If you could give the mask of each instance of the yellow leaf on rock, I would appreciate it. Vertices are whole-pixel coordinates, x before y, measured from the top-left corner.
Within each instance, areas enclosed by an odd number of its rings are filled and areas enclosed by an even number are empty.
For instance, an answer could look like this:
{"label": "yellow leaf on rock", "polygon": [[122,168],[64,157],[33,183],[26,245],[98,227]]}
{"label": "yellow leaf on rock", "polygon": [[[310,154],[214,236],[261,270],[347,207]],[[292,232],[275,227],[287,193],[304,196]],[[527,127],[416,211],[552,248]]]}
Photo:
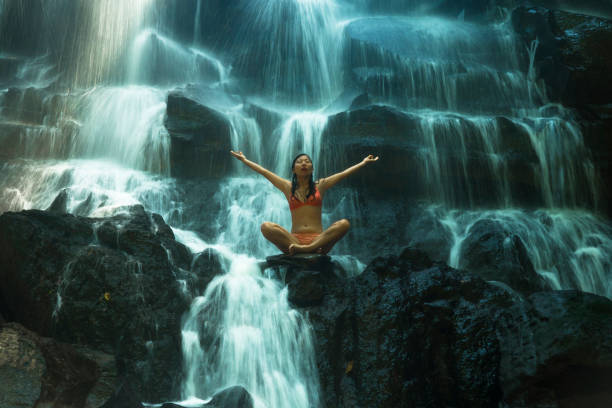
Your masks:
{"label": "yellow leaf on rock", "polygon": [[352,369],[353,367],[353,362],[352,360],[348,362],[347,365],[345,372],[346,373],[348,374]]}
{"label": "yellow leaf on rock", "polygon": [[103,296],[104,300],[106,301],[110,301],[110,294],[109,292],[105,292]]}

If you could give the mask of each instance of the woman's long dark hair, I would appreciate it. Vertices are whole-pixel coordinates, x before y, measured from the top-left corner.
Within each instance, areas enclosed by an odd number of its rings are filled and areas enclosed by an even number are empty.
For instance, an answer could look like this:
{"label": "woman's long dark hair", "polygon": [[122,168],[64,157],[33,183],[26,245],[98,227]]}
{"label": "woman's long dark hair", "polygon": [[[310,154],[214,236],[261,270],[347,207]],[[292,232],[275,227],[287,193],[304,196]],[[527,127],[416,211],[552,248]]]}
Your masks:
{"label": "woman's long dark hair", "polygon": [[[298,158],[302,156],[306,156],[312,163],[312,159],[308,155],[304,153],[299,153],[293,160],[291,167],[292,174],[291,189],[292,197],[295,197],[294,193],[297,187],[297,177],[294,171],[294,167],[296,162]],[[312,173],[309,181],[309,185],[306,197],[306,202],[309,197],[315,193],[315,185],[313,175]]]}

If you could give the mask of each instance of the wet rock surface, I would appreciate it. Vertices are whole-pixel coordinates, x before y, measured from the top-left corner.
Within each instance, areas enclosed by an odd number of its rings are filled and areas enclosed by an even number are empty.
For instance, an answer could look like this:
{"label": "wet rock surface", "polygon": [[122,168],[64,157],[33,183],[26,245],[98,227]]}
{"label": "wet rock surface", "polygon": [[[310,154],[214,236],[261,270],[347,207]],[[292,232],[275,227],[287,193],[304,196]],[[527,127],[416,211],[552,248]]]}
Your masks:
{"label": "wet rock surface", "polygon": [[470,228],[469,234],[462,244],[461,251],[463,255],[458,266],[475,274],[486,280],[494,280],[503,282],[521,293],[531,293],[546,290],[548,286],[540,275],[536,272],[527,252],[525,245],[519,236],[513,234],[504,228],[503,224],[493,220],[480,220]]}
{"label": "wet rock surface", "polygon": [[[262,269],[287,284],[289,301],[308,316],[313,328],[323,398],[327,407],[496,406],[525,407],[606,406],[612,399],[608,386],[612,377],[612,300],[578,291],[538,291],[536,287],[509,289],[484,282],[474,260],[475,273],[452,269],[442,262],[435,262],[422,250],[408,248],[398,256],[376,257],[361,275],[351,278],[333,258],[318,255],[280,256],[268,258]],[[17,355],[32,355],[33,366],[18,365],[19,359],[4,357],[0,375],[16,376],[27,388],[14,387],[12,396],[22,399],[57,401],[72,398],[73,406],[93,406],[139,408],[141,401],[168,401],[168,395],[176,395],[180,372],[180,317],[187,309],[192,295],[177,283],[184,278],[188,291],[201,291],[220,270],[221,259],[211,250],[193,257],[173,239],[172,231],[157,217],[134,206],[124,214],[100,220],[36,211],[0,215],[0,261],[8,267],[2,270],[1,314],[8,321],[22,323],[28,330],[14,323],[4,324],[0,337],[15,333],[11,340]],[[213,406],[251,406],[252,401],[245,389],[238,388],[228,393],[226,403],[220,397]],[[511,274],[530,276],[528,265],[521,262],[519,245],[511,247],[518,257]],[[477,233],[466,249],[477,256],[488,241]],[[502,231],[483,224],[481,229],[492,232],[495,249],[485,252],[495,256]],[[28,329],[53,338],[42,339]],[[504,270],[488,271],[504,277]]]}
{"label": "wet rock surface", "polygon": [[[78,343],[115,356],[119,378],[126,378],[144,399],[151,401],[166,399],[178,392],[181,368],[180,333],[180,318],[189,306],[191,298],[189,287],[179,285],[181,278],[189,285],[197,286],[200,276],[190,270],[192,255],[183,245],[175,241],[171,230],[158,215],[146,213],[140,206],[128,208],[124,214],[104,219],[84,218],[34,210],[17,213],[4,213],[0,218],[0,263],[4,266],[0,272],[0,306],[7,321],[18,322],[41,335],[69,343]],[[208,267],[209,274],[215,274],[215,267]],[[200,261],[200,268],[205,268],[205,258]]]}
{"label": "wet rock surface", "polygon": [[245,388],[241,386],[233,386],[222,390],[213,395],[213,396],[208,402],[197,405],[192,404],[186,405],[181,405],[181,403],[165,403],[161,405],[161,408],[184,408],[188,407],[209,408],[254,408],[254,403],[253,398]]}
{"label": "wet rock surface", "polygon": [[221,177],[226,175],[230,167],[231,156],[229,155],[230,145],[230,124],[225,116],[215,110],[196,101],[188,92],[181,90],[176,90],[168,94],[165,125],[170,135],[170,163],[172,175],[176,177],[199,178]]}
{"label": "wet rock surface", "polygon": [[27,407],[34,406],[99,407],[112,395],[117,377],[114,359],[112,355],[94,351],[82,346],[60,343],[50,338],[44,338],[16,323],[7,323],[0,326],[0,400],[0,407]]}
{"label": "wet rock surface", "polygon": [[241,386],[233,386],[219,392],[214,395],[211,401],[204,405],[205,407],[226,408],[252,408],[254,405],[253,399],[245,388]]}
{"label": "wet rock surface", "polygon": [[[330,116],[323,135],[326,140],[333,140],[337,148],[331,151],[338,168],[348,166],[374,152],[384,159],[384,166],[373,165],[352,176],[346,183],[356,187],[367,186],[369,193],[377,196],[404,195],[412,199],[429,198],[438,194],[432,183],[454,187],[444,192],[446,200],[460,206],[471,204],[490,205],[496,203],[499,194],[490,194],[499,190],[499,178],[491,164],[491,158],[483,138],[483,130],[477,123],[452,114],[436,117],[431,128],[426,130],[430,123],[426,118],[388,106],[371,105]],[[517,203],[528,205],[540,205],[542,201],[535,170],[539,163],[528,134],[523,127],[505,117],[499,116],[490,124],[496,127],[495,137],[498,141],[498,154],[503,156],[507,169],[510,193]],[[409,182],[399,182],[408,174],[426,175],[436,170],[428,167],[427,160],[437,160],[436,165],[449,170],[441,173],[445,178],[433,180],[432,175],[428,177],[416,177]],[[449,147],[437,149],[435,159],[431,157],[424,158],[423,152],[432,150],[430,144],[433,137],[438,145]],[[331,173],[334,169],[323,169],[323,174]],[[468,183],[462,174],[469,174]]]}
{"label": "wet rock surface", "polygon": [[[555,102],[559,102],[576,110],[577,121],[584,136],[585,145],[590,149],[596,171],[602,180],[599,187],[601,203],[609,203],[612,199],[610,191],[602,186],[610,184],[612,177],[609,164],[612,156],[612,144],[609,137],[610,119],[610,104],[612,104],[612,79],[609,74],[609,68],[612,62],[608,49],[612,48],[612,20],[573,12],[535,7],[519,7],[512,12],[512,23],[518,35],[522,37],[527,47],[537,38],[538,44],[534,61],[538,77],[545,83],[549,97]],[[547,5],[578,9],[585,7],[585,12],[599,10],[601,15],[610,16],[610,6],[601,4],[576,4],[571,6],[566,2],[545,2]],[[610,208],[597,208],[608,216],[612,214]]]}
{"label": "wet rock surface", "polygon": [[539,43],[535,59],[540,77],[548,84],[549,95],[555,100],[560,100],[565,106],[582,107],[591,104],[598,105],[611,103],[612,99],[612,80],[608,74],[608,68],[611,62],[609,53],[604,51],[612,47],[612,21],[587,15],[547,9],[540,7],[533,8],[519,7],[513,12],[512,22],[517,32],[528,43],[538,38]]}
{"label": "wet rock surface", "polygon": [[[301,267],[286,265],[285,276],[291,297],[297,297],[302,311],[308,314],[315,333],[318,368],[326,406],[333,407],[349,406],[378,407],[458,406],[489,407],[504,404],[510,407],[606,406],[612,399],[607,382],[612,374],[612,301],[599,296],[573,291],[538,292],[525,297],[487,283],[477,276],[430,260],[424,252],[408,248],[396,257],[376,258],[362,274],[352,279],[341,278],[338,269],[314,271],[306,265]],[[314,284],[321,288],[319,292],[309,291]],[[585,378],[598,377],[587,385]],[[302,293],[312,293],[305,302]]]}

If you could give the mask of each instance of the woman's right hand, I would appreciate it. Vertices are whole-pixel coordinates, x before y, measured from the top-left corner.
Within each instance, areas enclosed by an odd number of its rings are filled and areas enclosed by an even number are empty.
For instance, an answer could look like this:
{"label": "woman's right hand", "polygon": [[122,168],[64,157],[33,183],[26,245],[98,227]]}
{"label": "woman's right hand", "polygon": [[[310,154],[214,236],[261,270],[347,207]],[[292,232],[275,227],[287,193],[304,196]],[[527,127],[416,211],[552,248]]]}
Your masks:
{"label": "woman's right hand", "polygon": [[230,154],[239,160],[243,162],[247,159],[246,158],[242,152],[240,151],[237,152],[230,150]]}

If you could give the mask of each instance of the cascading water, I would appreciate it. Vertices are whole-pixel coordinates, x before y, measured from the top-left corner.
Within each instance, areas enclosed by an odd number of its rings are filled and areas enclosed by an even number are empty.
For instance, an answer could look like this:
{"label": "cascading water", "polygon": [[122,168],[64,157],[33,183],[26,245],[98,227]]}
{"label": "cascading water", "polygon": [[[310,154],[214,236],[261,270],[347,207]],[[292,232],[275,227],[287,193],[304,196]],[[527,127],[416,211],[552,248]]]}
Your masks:
{"label": "cascading water", "polygon": [[237,384],[243,384],[253,395],[256,407],[306,407],[319,405],[318,397],[319,393],[312,338],[307,321],[296,311],[289,307],[286,290],[276,281],[262,276],[254,260],[234,255],[228,273],[212,280],[203,296],[195,299],[183,329],[183,344],[187,373],[183,391],[185,396],[210,395],[215,391]]}
{"label": "cascading water", "polygon": [[236,66],[237,75],[246,77],[251,82],[253,90],[275,102],[294,104],[301,106],[321,106],[326,104],[341,92],[342,81],[341,72],[338,68],[341,55],[341,28],[336,20],[337,6],[333,0],[242,0],[240,4],[246,16],[241,27],[236,30],[233,42],[234,52],[239,55]]}
{"label": "cascading water", "polygon": [[[428,209],[453,238],[447,261],[458,268],[464,264],[463,244],[476,223],[487,219],[522,239],[535,269],[553,289],[577,288],[611,297],[612,230],[584,208],[598,206],[597,185],[589,154],[569,110],[550,103],[536,79],[533,63],[538,42],[524,53],[507,23],[484,25],[420,14],[429,7],[416,0],[384,2],[361,0],[349,6],[330,0],[243,0],[232,5],[195,1],[188,36],[164,22],[165,8],[189,6],[152,0],[117,4],[109,0],[94,2],[65,0],[43,6],[31,20],[40,22],[41,39],[25,41],[30,57],[0,56],[16,66],[11,80],[3,84],[0,96],[0,141],[4,144],[0,164],[0,212],[59,206],[74,215],[111,216],[138,202],[163,217],[173,227],[176,237],[196,253],[210,248],[220,255],[225,274],[214,279],[203,293],[194,299],[182,329],[185,374],[181,397],[198,401],[229,385],[244,385],[260,407],[316,407],[320,402],[312,334],[306,318],[290,307],[282,283],[261,275],[256,263],[278,249],[260,237],[260,223],[268,220],[289,228],[291,222],[285,197],[265,180],[234,160],[231,173],[196,200],[205,202],[210,213],[199,215],[211,232],[191,231],[181,215],[190,202],[179,181],[171,178],[170,137],[164,125],[167,92],[189,84],[206,105],[227,120],[232,148],[242,150],[248,157],[288,179],[290,162],[299,151],[309,154],[315,161],[315,179],[339,170],[331,143],[323,139],[337,100],[349,86],[366,92],[371,104],[392,107],[415,123],[411,137],[418,146],[418,181],[426,185]],[[335,203],[328,199],[323,211],[324,226],[342,217],[363,217],[355,192],[342,190]],[[344,240],[337,245],[335,258],[349,274],[359,273],[365,260],[351,256],[367,244]],[[516,177],[532,188],[539,210],[520,210],[523,197],[513,187]],[[25,17],[25,2],[0,2],[0,21],[8,26],[6,15]],[[215,6],[235,17],[231,29],[208,23],[217,17]],[[59,28],[66,14],[79,21],[73,35]],[[401,7],[407,12],[389,17],[368,14]],[[525,154],[528,165],[517,169],[515,155]],[[266,124],[252,109],[272,112]],[[6,35],[0,42],[17,51]],[[507,128],[517,137],[508,140]],[[484,201],[489,209],[477,211]],[[478,183],[485,178],[495,183]]]}

